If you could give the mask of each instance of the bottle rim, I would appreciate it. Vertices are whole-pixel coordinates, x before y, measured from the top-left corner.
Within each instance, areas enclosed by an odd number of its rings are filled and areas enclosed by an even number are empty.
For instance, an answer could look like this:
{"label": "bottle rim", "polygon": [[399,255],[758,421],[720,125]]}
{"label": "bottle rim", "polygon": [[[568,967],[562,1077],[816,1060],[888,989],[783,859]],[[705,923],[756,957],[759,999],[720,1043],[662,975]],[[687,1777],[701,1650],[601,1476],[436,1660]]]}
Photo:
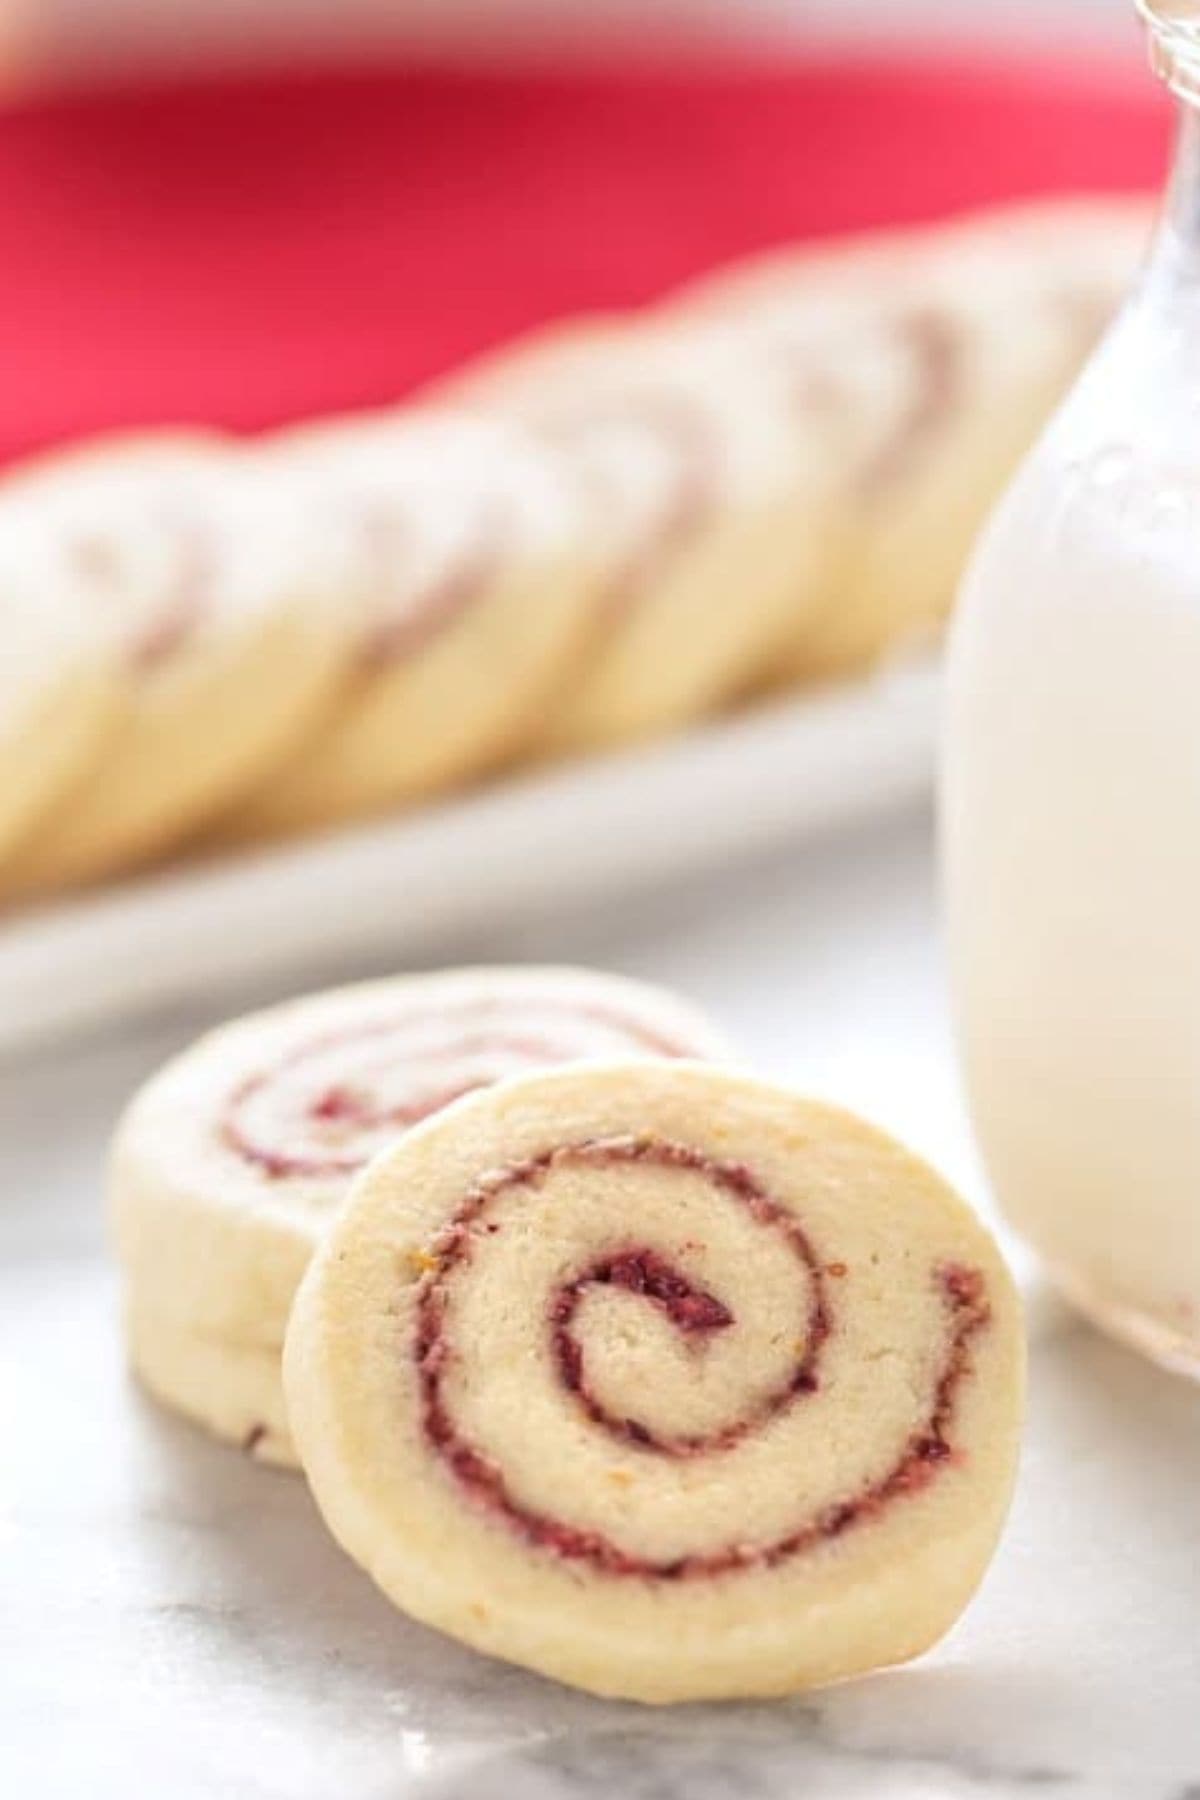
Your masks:
{"label": "bottle rim", "polygon": [[1195,103],[1200,103],[1200,0],[1135,0],[1137,10],[1149,31],[1151,67],[1177,96]]}

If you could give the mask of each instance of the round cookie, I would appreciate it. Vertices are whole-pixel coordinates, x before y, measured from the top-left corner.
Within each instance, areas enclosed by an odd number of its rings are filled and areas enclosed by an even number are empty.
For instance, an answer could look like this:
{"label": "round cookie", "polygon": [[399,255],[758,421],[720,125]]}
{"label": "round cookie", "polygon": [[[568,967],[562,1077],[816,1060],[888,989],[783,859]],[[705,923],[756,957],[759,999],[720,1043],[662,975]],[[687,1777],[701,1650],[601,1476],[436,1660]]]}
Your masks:
{"label": "round cookie", "polygon": [[[630,1055],[718,1057],[725,1047],[711,1027],[680,1000],[637,982],[586,971],[514,968],[468,970],[394,978],[320,994],[248,1017],[207,1036],[157,1074],[131,1103],[115,1136],[111,1175],[112,1213],[126,1291],[134,1363],[157,1393],[239,1442],[260,1422],[277,1442],[281,1402],[268,1414],[258,1404],[266,1355],[278,1395],[278,1360],[293,1295],[307,1262],[359,1168],[413,1124],[463,1093],[520,1071],[565,1061]],[[219,1369],[211,1393],[204,1370]]]}
{"label": "round cookie", "polygon": [[[941,408],[929,407],[905,475],[897,458],[895,474],[866,492],[872,531],[855,577],[864,596],[890,594],[897,641],[927,633],[945,622],[977,536],[1008,481],[1066,392],[1135,275],[1149,227],[1145,203],[1063,201],[1017,205],[926,234],[913,271],[913,289],[925,298],[914,316],[924,340],[925,390]],[[923,546],[937,544],[937,555],[927,565],[924,593],[894,573],[920,566]]]}
{"label": "round cookie", "polygon": [[886,314],[879,312],[862,329],[879,332],[905,371],[906,400],[855,471],[851,502],[858,528],[844,570],[844,598],[799,646],[796,669],[801,676],[835,674],[865,665],[884,652],[926,639],[945,623],[974,541],[1004,485],[1031,444],[1059,392],[1045,330],[1036,320],[1024,331],[994,311],[983,284],[973,291],[949,268],[939,280],[930,269],[920,277],[920,292],[905,309],[899,296]]}
{"label": "round cookie", "polygon": [[398,1606],[480,1649],[600,1694],[651,1702],[783,1694],[903,1660],[928,1647],[950,1626],[982,1577],[1006,1513],[1018,1454],[1024,1357],[1018,1298],[993,1242],[969,1209],[920,1161],[851,1116],[703,1066],[644,1062],[528,1076],[463,1099],[413,1131],[362,1174],[304,1278],[292,1312],[283,1362],[289,1421],[316,1500],[333,1534]]}
{"label": "round cookie", "polygon": [[554,447],[583,493],[592,532],[609,559],[605,599],[586,666],[543,725],[542,744],[555,753],[591,750],[664,732],[702,717],[752,685],[822,602],[829,574],[830,502],[821,442],[811,419],[798,413],[760,362],[746,354],[738,336],[719,329],[681,333],[597,318],[546,331],[493,355],[456,377],[449,391],[472,403],[515,415]]}
{"label": "round cookie", "polygon": [[576,665],[597,605],[597,576],[580,531],[576,497],[544,450],[518,428],[503,421],[432,412],[379,415],[282,437],[272,456],[312,518],[335,517],[348,548],[342,584],[358,623],[357,672],[342,709],[291,765],[229,818],[226,834],[239,839],[294,831],[369,814],[424,796],[496,765],[521,744]]}
{"label": "round cookie", "polygon": [[0,664],[0,858],[6,859],[43,814],[97,762],[117,723],[120,707],[120,676],[108,641],[96,627],[81,596],[64,589],[53,569],[16,554],[0,531],[0,604],[4,649]]}
{"label": "round cookie", "polygon": [[840,502],[840,554],[824,608],[801,625],[775,672],[780,684],[857,672],[949,602],[964,532],[959,516],[989,486],[969,445],[960,442],[976,346],[963,310],[930,293],[923,255],[934,233],[908,230],[869,234],[767,253],[699,282],[668,300],[665,315],[683,330],[716,320],[741,335],[746,351],[762,360],[801,413],[813,413],[827,435],[829,460]]}
{"label": "round cookie", "polygon": [[936,266],[912,245],[894,246],[890,262],[853,255],[833,304],[821,288],[786,293],[746,318],[743,329],[767,359],[790,366],[794,382],[808,369],[816,401],[832,426],[850,528],[830,604],[794,639],[794,654],[785,672],[794,678],[826,677],[856,670],[907,639],[921,636],[945,618],[974,535],[1045,412],[1047,353],[1043,327],[1001,328],[984,300],[986,284],[963,281],[949,263]]}
{"label": "round cookie", "polygon": [[125,870],[173,848],[286,757],[324,714],[344,673],[349,643],[332,584],[332,544],[314,535],[281,486],[252,456],[207,441],[164,436],[125,440],[59,459],[44,458],[0,488],[0,534],[51,564],[63,586],[78,592],[116,652],[122,673],[121,720],[97,766],[25,839],[2,884],[9,895],[43,894]]}
{"label": "round cookie", "polygon": [[721,318],[805,393],[831,426],[850,524],[840,570],[824,614],[798,636],[782,671],[787,678],[827,676],[858,668],[899,643],[927,634],[944,620],[975,537],[1007,478],[1066,387],[1134,267],[1146,220],[1142,204],[1042,203],[938,227],[886,233],[775,253],[720,274],[675,298],[670,315],[681,320]]}

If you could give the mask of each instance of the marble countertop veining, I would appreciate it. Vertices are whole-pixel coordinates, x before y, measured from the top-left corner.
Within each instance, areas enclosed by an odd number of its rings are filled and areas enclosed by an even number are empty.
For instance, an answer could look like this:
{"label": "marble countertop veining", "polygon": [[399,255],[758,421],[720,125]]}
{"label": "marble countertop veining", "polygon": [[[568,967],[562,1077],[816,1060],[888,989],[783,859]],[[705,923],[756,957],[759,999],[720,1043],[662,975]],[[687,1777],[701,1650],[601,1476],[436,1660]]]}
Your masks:
{"label": "marble countertop veining", "polygon": [[[1200,1800],[1200,1393],[1108,1345],[1044,1296],[1033,1307],[1032,1414],[1012,1525],[980,1596],[945,1645],[912,1667],[784,1704],[656,1711],[601,1703],[476,1656],[397,1615],[327,1539],[299,1479],[261,1469],[159,1413],[127,1383],[116,1328],[116,1281],[105,1252],[100,1196],[103,1143],[115,1112],[133,1084],[209,1019],[193,1008],[0,1067],[0,1582],[0,1792],[17,1800],[127,1800],[130,1793],[198,1800],[800,1800],[1016,1800]],[[454,947],[468,957],[574,958],[673,981],[713,1007],[763,1070],[862,1106],[931,1155],[977,1196],[982,1190],[954,1084],[938,973],[926,818],[917,815],[871,832],[832,838],[688,888]],[[214,1000],[211,1017],[262,996]]]}

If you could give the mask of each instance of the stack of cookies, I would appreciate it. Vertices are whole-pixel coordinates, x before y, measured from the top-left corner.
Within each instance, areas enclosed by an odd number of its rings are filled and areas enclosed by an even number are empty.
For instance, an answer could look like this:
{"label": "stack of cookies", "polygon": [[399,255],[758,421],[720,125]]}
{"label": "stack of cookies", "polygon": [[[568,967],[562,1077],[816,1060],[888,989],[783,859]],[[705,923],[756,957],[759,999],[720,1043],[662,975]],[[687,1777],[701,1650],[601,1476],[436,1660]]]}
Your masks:
{"label": "stack of cookies", "polygon": [[157,1399],[255,1458],[302,1468],[333,1535],[399,1607],[474,1647],[595,1692],[654,1702],[788,1692],[914,1656],[948,1629],[984,1573],[1007,1510],[1021,1425],[1023,1349],[1019,1304],[996,1248],[968,1208],[924,1165],[867,1124],[727,1070],[720,1035],[680,1000],[640,984],[583,971],[508,969],[412,976],[309,998],[224,1028],[169,1065],[134,1099],[117,1133],[111,1179],[132,1367]]}
{"label": "stack of cookies", "polygon": [[1090,201],[1027,205],[948,224],[777,253],[716,273],[637,315],[578,319],[497,351],[400,407],[236,442],[200,431],[149,434],[39,459],[0,482],[0,614],[9,648],[0,695],[0,896],[11,903],[76,889],[198,847],[211,852],[380,815],[514,766],[643,741],[767,693],[857,674],[941,626],[972,540],[1003,482],[1087,354],[1135,270],[1149,219],[1142,203]]}
{"label": "stack of cookies", "polygon": [[717,1057],[723,1048],[715,1030],[675,998],[633,982],[568,969],[484,970],[397,978],[328,992],[235,1022],[205,1039],[159,1074],[137,1098],[118,1133],[113,1160],[114,1217],[126,1282],[126,1316],[133,1361],[149,1388],[171,1405],[263,1460],[295,1466],[280,1384],[280,1357],[293,1296],[315,1247],[358,1172],[384,1147],[452,1100],[522,1071],[590,1057]]}

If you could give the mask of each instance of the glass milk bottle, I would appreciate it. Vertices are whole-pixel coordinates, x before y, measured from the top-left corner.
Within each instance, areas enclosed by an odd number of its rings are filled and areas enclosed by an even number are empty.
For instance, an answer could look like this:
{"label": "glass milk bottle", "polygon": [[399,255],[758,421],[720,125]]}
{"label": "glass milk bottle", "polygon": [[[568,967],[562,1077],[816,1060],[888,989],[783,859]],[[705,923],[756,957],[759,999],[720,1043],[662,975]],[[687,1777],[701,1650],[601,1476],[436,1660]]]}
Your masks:
{"label": "glass milk bottle", "polygon": [[1060,1286],[1101,1325],[1166,1363],[1200,1377],[1200,6],[1146,3],[1156,65],[1180,97],[1180,140],[1165,213],[1142,281],[985,532],[966,582],[951,643],[942,816],[948,928],[959,1035],[975,1126],[999,1204]]}

